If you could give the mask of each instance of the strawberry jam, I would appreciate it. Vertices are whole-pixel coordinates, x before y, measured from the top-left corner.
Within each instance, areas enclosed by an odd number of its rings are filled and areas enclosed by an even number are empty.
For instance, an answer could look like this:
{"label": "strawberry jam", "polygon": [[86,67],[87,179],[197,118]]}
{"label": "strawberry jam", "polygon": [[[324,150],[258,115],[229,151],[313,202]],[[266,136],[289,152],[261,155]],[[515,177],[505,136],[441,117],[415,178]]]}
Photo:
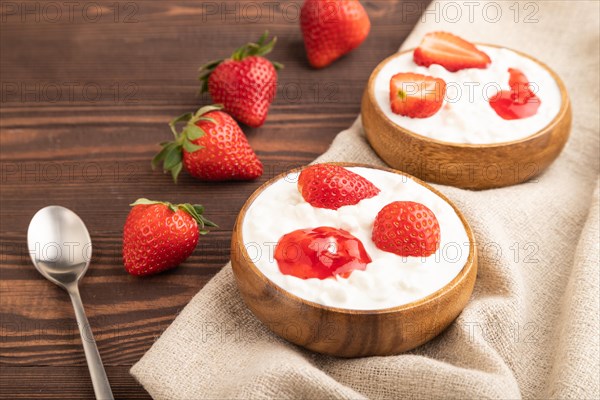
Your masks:
{"label": "strawberry jam", "polygon": [[282,273],[304,279],[314,278],[325,279],[338,275],[344,278],[348,278],[353,270],[365,270],[367,264],[372,261],[360,240],[344,230],[330,227],[319,227],[297,230],[283,236],[279,241],[275,250],[275,258]]}
{"label": "strawberry jam", "polygon": [[489,100],[490,105],[500,117],[506,120],[523,119],[535,115],[542,101],[530,89],[530,83],[525,76],[520,70],[509,68],[510,77],[509,82],[510,90],[503,90],[499,92]]}

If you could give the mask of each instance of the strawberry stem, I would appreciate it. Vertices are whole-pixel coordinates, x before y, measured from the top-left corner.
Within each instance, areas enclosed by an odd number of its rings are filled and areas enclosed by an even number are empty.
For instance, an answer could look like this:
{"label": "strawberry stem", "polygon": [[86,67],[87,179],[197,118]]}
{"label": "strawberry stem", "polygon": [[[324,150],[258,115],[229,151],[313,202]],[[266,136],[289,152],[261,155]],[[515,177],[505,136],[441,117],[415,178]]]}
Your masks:
{"label": "strawberry stem", "polygon": [[[266,30],[256,43],[250,42],[236,49],[231,56],[230,59],[236,61],[240,61],[249,56],[264,56],[270,53],[273,49],[277,41],[277,37],[274,37],[270,42],[265,43],[269,34],[269,30]],[[221,59],[222,60],[214,60],[200,67],[199,72],[200,74],[198,79],[202,83],[200,93],[208,92],[208,81],[212,72],[225,60]],[[283,64],[272,61],[271,62],[276,70],[280,70],[284,68]]]}
{"label": "strawberry stem", "polygon": [[151,200],[144,198],[139,198],[134,202],[130,204],[130,206],[145,205],[150,205],[161,204],[167,206],[172,212],[176,212],[177,210],[181,210],[189,214],[197,222],[200,234],[204,235],[209,232],[203,228],[208,227],[219,227],[216,224],[203,216],[204,209],[203,205],[186,203],[178,204],[173,204],[169,202],[157,201]]}
{"label": "strawberry stem", "polygon": [[[214,119],[203,116],[212,111],[222,110],[223,105],[208,105],[201,108],[194,113],[186,113],[179,116],[169,122],[170,129],[174,136],[174,141],[161,142],[162,149],[152,160],[152,168],[155,169],[162,162],[164,172],[170,171],[175,184],[183,166],[182,161],[184,150],[190,153],[200,150],[204,147],[192,142],[205,135],[204,130],[197,125],[197,122],[204,121],[216,123]],[[177,132],[177,123],[185,123],[181,131]]]}

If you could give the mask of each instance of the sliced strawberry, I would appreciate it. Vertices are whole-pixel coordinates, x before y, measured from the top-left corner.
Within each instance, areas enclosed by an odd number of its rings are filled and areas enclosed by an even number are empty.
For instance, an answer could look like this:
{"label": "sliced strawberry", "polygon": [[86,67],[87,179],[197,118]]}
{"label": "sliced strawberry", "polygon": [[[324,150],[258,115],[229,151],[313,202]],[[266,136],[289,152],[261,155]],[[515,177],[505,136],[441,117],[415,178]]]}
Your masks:
{"label": "sliced strawberry", "polygon": [[447,32],[433,32],[425,35],[419,46],[414,51],[413,57],[416,64],[427,67],[433,64],[438,64],[452,72],[468,68],[474,68],[485,69],[491,62],[490,57],[471,43],[459,37]]}
{"label": "sliced strawberry", "polygon": [[521,119],[530,117],[536,114],[538,109],[541,105],[541,101],[530,88],[530,84],[526,76],[519,69],[509,68],[510,77],[509,82],[510,90],[504,90],[500,91],[489,100],[489,104],[500,117],[507,120]]}
{"label": "sliced strawberry", "polygon": [[441,108],[445,94],[446,88],[446,84],[443,79],[412,73],[398,73],[391,78],[390,83],[390,101],[392,111],[397,114],[414,118],[426,118],[432,116]]}
{"label": "sliced strawberry", "polygon": [[348,205],[354,205],[358,203],[362,200],[376,196],[380,191],[375,185],[365,178],[347,169],[337,165],[329,164],[316,164],[303,169],[298,180],[298,189],[304,199],[314,207],[320,208],[335,209]]}
{"label": "sliced strawberry", "polygon": [[395,201],[383,207],[375,218],[372,234],[372,240],[379,249],[405,257],[411,256],[416,257],[427,257],[436,252],[440,245],[440,229],[438,221],[434,213],[423,204],[409,201]]}
{"label": "sliced strawberry", "polygon": [[508,71],[510,75],[509,81],[509,85],[511,89],[511,96],[515,103],[523,104],[536,95],[530,90],[530,83],[527,78],[522,71],[513,68],[509,68]]}
{"label": "sliced strawberry", "polygon": [[522,71],[519,70],[514,68],[509,68],[508,71],[510,75],[509,82],[509,86],[512,88],[519,85],[524,85],[528,86],[529,82],[527,78]]}

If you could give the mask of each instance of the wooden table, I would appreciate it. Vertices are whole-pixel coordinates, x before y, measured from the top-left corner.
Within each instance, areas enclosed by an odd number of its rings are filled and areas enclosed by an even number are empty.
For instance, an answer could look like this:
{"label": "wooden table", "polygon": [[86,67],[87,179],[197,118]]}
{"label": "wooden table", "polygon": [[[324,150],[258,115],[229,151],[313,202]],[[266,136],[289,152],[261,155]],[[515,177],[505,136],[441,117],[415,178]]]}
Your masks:
{"label": "wooden table", "polygon": [[[245,199],[264,181],[285,170],[308,163],[325,150],[336,134],[350,125],[359,112],[359,100],[368,75],[378,62],[397,49],[419,18],[419,12],[429,1],[363,1],[373,23],[369,38],[359,49],[324,70],[312,70],[307,66],[297,18],[300,2],[211,2],[134,0],[118,2],[50,2],[26,1],[1,3],[1,142],[0,397],[5,398],[91,398],[93,393],[71,305],[67,294],[41,277],[31,264],[26,243],[26,231],[30,219],[39,208],[56,203],[74,210],[86,223],[95,246],[91,266],[81,286],[81,294],[116,398],[148,398],[147,394],[127,372],[180,311],[229,258],[229,241],[234,220]],[[266,169],[258,181],[238,183],[202,183],[184,174],[174,186],[169,176],[150,169],[150,159],[158,149],[157,143],[169,138],[168,119],[210,102],[208,96],[197,97],[197,68],[206,61],[228,56],[236,46],[257,37],[267,28],[280,39],[271,58],[284,63],[277,96],[265,125],[258,129],[243,128]],[[205,204],[207,215],[221,226],[201,241],[192,257],[173,271],[140,280],[125,273],[121,259],[121,230],[131,202],[139,197]]]}

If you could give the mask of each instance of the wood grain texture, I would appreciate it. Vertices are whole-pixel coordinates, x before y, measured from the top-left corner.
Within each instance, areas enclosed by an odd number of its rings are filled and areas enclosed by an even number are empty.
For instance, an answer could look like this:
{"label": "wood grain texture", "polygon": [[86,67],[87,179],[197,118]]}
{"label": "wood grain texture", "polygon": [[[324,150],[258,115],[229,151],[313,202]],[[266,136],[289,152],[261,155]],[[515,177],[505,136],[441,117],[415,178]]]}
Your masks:
{"label": "wood grain texture", "polygon": [[[240,212],[233,231],[231,260],[238,287],[248,308],[272,331],[291,342],[320,353],[343,357],[386,356],[408,351],[431,340],[449,326],[465,307],[471,295],[477,275],[477,261],[475,240],[471,229],[461,212],[452,202],[431,186],[406,174],[390,169],[377,168],[393,173],[404,175],[431,190],[451,205],[461,220],[470,242],[469,256],[463,268],[453,280],[441,289],[422,299],[402,306],[372,311],[352,310],[329,307],[305,300],[282,289],[266,277],[252,261],[246,250],[242,233],[245,215],[252,202],[273,183],[285,177],[285,173],[264,184],[249,198]],[[338,163],[342,166],[366,166],[358,164]],[[303,167],[291,171],[299,172]]]}
{"label": "wood grain texture", "polygon": [[[391,56],[379,64],[372,73],[362,99],[361,116],[366,135],[372,147],[385,162],[392,167],[409,173],[429,182],[469,189],[485,189],[515,185],[531,179],[542,173],[558,156],[566,144],[570,133],[572,114],[570,101],[565,85],[555,72],[531,56],[512,50],[538,63],[550,73],[557,83],[561,94],[561,107],[556,117],[543,129],[523,139],[504,143],[492,144],[462,144],[445,142],[422,136],[397,125],[387,118],[375,100],[374,87],[375,78],[383,66],[395,56]],[[412,49],[401,53],[412,52]]]}
{"label": "wood grain texture", "polygon": [[[94,246],[92,263],[80,290],[116,398],[147,398],[147,394],[128,374],[129,367],[138,360],[190,299],[229,259],[231,231],[236,217],[245,200],[261,183],[291,168],[305,164],[326,150],[336,133],[350,125],[359,112],[361,93],[374,66],[397,49],[416,22],[428,0],[413,2],[408,10],[401,1],[362,1],[372,21],[372,31],[362,47],[322,71],[310,70],[305,59],[297,18],[292,13],[302,2],[276,1],[271,14],[262,3],[246,1],[206,2],[182,1],[126,1],[114,2],[82,2],[71,12],[59,1],[62,15],[57,21],[48,1],[2,2],[0,32],[1,57],[0,140],[1,191],[0,203],[0,398],[91,398],[92,390],[68,294],[43,279],[31,264],[25,242],[27,224],[35,212],[46,205],[59,204],[76,211],[87,224]],[[197,68],[205,62],[228,55],[236,47],[268,29],[280,38],[271,58],[285,64],[276,98],[264,127],[244,130],[265,167],[265,176],[253,183],[202,183],[182,174],[178,185],[173,185],[168,176],[150,169],[149,162],[159,143],[169,137],[168,120],[209,102],[208,96],[197,97]],[[221,227],[202,239],[192,257],[175,270],[142,280],[125,274],[121,260],[121,233],[130,202],[141,196],[205,204],[208,216]],[[262,14],[256,19],[248,4],[258,4]],[[94,22],[95,4],[102,4],[102,15]],[[216,3],[228,10],[210,8]],[[88,15],[81,13],[87,5]]]}

